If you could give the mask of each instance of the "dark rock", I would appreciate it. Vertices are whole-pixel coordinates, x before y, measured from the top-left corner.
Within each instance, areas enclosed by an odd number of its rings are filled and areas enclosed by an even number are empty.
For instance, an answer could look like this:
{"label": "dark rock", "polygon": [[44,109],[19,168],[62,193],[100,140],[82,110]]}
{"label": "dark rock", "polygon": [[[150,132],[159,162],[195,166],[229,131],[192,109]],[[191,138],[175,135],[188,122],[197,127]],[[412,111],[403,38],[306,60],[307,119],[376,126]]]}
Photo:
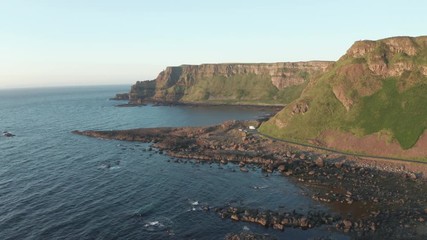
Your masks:
{"label": "dark rock", "polygon": [[245,215],[248,216],[254,216],[258,214],[258,210],[256,209],[246,209],[244,212]]}
{"label": "dark rock", "polygon": [[350,228],[354,225],[353,224],[350,220],[347,219],[343,220],[343,223],[342,221],[344,229],[352,229]]}
{"label": "dark rock", "polygon": [[112,100],[129,100],[129,93],[120,93],[116,94],[116,96],[112,98],[109,99]]}
{"label": "dark rock", "polygon": [[230,218],[235,221],[239,221],[240,220],[238,215],[236,214],[232,214]]}
{"label": "dark rock", "polygon": [[256,219],[256,221],[257,223],[263,226],[268,226],[268,219],[265,217],[263,216]]}
{"label": "dark rock", "polygon": [[370,225],[370,229],[373,231],[376,231],[376,227],[375,223],[373,223]]}
{"label": "dark rock", "polygon": [[283,231],[284,229],[284,225],[280,223],[274,223],[273,226],[273,228],[279,230]]}
{"label": "dark rock", "polygon": [[300,227],[305,228],[307,228],[309,226],[308,219],[306,217],[302,217],[299,221],[300,223]]}
{"label": "dark rock", "polygon": [[334,164],[336,168],[341,169],[343,165],[343,162],[337,162]]}
{"label": "dark rock", "polygon": [[415,173],[411,172],[407,173],[406,172],[406,177],[410,179],[415,180],[417,179],[417,175]]}
{"label": "dark rock", "polygon": [[220,217],[224,219],[225,218],[227,218],[231,215],[226,211],[222,211],[218,214],[220,214]]}
{"label": "dark rock", "polygon": [[235,207],[229,207],[228,211],[235,214],[239,214],[244,212],[241,208]]}
{"label": "dark rock", "polygon": [[291,223],[290,219],[286,218],[284,218],[283,220],[282,218],[281,224],[287,226],[285,225],[289,225]]}
{"label": "dark rock", "polygon": [[352,204],[354,200],[351,198],[346,198],[346,202],[349,204]]}
{"label": "dark rock", "polygon": [[308,111],[309,107],[308,103],[304,101],[302,101],[298,102],[298,103],[294,105],[292,112],[292,114],[297,114],[304,113]]}
{"label": "dark rock", "polygon": [[278,166],[277,170],[278,168],[278,171],[283,172],[287,169],[286,168],[285,165],[282,165]]}
{"label": "dark rock", "polygon": [[9,132],[3,132],[3,136],[8,137],[12,137],[17,136]]}
{"label": "dark rock", "polygon": [[323,158],[320,157],[315,160],[315,164],[319,167],[324,167],[324,162]]}

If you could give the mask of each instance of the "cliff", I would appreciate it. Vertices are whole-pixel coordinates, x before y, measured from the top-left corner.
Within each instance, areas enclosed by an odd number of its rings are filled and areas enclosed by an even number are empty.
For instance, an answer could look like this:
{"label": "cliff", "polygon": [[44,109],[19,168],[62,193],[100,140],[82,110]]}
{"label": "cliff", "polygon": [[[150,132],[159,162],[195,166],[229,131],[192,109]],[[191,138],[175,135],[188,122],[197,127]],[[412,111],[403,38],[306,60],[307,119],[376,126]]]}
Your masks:
{"label": "cliff", "polygon": [[285,104],[298,97],[302,90],[310,79],[325,71],[332,62],[320,61],[314,61],[310,62],[280,63],[263,64],[218,64],[184,65],[176,67],[168,67],[158,75],[157,79],[150,81],[141,81],[133,85],[129,94],[131,103],[141,103],[145,101],[170,102],[214,103],[247,104]]}
{"label": "cliff", "polygon": [[358,41],[335,63],[321,76],[310,82],[300,97],[288,105],[274,117],[261,126],[261,131],[269,135],[349,151],[379,155],[418,158],[427,158],[427,134],[425,130],[427,126],[427,63],[427,36],[421,37],[396,37],[373,41]]}

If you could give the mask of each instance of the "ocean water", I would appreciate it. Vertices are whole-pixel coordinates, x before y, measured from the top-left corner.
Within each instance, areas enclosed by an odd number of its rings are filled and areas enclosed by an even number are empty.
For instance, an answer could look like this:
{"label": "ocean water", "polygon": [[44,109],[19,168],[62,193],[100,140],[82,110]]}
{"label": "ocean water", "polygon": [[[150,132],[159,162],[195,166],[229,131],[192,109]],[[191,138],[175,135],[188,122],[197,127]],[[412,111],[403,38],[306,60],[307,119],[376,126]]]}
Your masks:
{"label": "ocean water", "polygon": [[284,177],[276,175],[267,177],[257,169],[247,173],[239,172],[237,166],[231,164],[221,167],[217,164],[175,163],[167,156],[145,150],[150,146],[142,143],[100,140],[71,134],[71,131],[92,129],[103,130],[169,126],[200,126],[216,124],[229,119],[253,119],[269,111],[238,107],[149,106],[126,108],[114,107],[121,102],[107,100],[116,93],[128,91],[128,86],[103,86],[99,87],[83,87],[7,90],[0,90],[0,130],[15,133],[16,137],[8,138],[0,136],[0,239],[223,239],[227,233],[249,230],[258,233],[267,233],[281,239],[313,239],[318,236],[329,236],[335,239],[346,239],[346,237],[323,228],[310,230],[288,229],[282,232],[247,223],[239,223],[221,219],[213,212],[201,211],[201,205],[222,206],[230,203],[253,208],[289,211],[296,210],[302,212],[326,208],[302,194],[304,190]]}

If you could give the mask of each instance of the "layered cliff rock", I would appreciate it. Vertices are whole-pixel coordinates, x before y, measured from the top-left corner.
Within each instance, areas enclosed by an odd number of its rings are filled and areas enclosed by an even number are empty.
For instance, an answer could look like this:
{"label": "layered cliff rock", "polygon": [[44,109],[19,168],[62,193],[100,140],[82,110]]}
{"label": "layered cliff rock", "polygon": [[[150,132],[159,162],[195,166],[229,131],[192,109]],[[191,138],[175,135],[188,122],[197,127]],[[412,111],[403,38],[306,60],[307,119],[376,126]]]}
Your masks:
{"label": "layered cliff rock", "polygon": [[423,149],[427,149],[426,141],[421,140],[427,125],[427,48],[427,36],[420,37],[397,37],[384,39],[376,41],[358,41],[335,63],[321,76],[310,83],[299,98],[291,103],[261,127],[261,131],[277,137],[291,139],[303,142],[310,142],[329,147],[353,151],[393,156],[426,157]]}
{"label": "layered cliff rock", "polygon": [[150,81],[141,81],[132,86],[130,93],[130,103],[140,103],[144,101],[175,102],[231,103],[246,104],[284,104],[298,97],[307,82],[312,78],[324,72],[331,63],[326,61],[313,61],[311,62],[279,63],[263,64],[218,64],[184,65],[176,67],[168,67],[158,75],[157,79]]}

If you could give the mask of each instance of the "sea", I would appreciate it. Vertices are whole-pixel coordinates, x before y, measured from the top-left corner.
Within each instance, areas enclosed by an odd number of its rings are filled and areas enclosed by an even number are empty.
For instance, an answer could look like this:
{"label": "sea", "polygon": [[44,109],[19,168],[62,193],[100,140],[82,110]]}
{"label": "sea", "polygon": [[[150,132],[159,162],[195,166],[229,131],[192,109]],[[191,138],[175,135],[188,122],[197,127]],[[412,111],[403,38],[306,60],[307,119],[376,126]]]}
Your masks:
{"label": "sea", "polygon": [[253,119],[269,114],[271,110],[234,106],[164,106],[116,107],[126,102],[108,100],[117,93],[129,91],[129,86],[94,86],[90,87],[73,87],[0,90],[0,130],[14,133],[14,137],[0,136],[0,240],[25,239],[223,239],[227,234],[247,231],[273,236],[279,239],[317,239],[324,236],[333,239],[348,239],[346,235],[330,230],[328,226],[307,230],[287,228],[282,232],[253,224],[221,219],[214,211],[204,211],[203,206],[218,207],[233,205],[264,210],[305,212],[319,210],[332,210],[312,200],[303,187],[278,174],[267,175],[255,167],[249,172],[240,172],[237,165],[199,164],[192,160],[176,162],[166,155],[155,151],[148,151],[150,144],[135,142],[96,139],[72,134],[72,130],[101,130],[185,126],[208,126],[235,119]]}

